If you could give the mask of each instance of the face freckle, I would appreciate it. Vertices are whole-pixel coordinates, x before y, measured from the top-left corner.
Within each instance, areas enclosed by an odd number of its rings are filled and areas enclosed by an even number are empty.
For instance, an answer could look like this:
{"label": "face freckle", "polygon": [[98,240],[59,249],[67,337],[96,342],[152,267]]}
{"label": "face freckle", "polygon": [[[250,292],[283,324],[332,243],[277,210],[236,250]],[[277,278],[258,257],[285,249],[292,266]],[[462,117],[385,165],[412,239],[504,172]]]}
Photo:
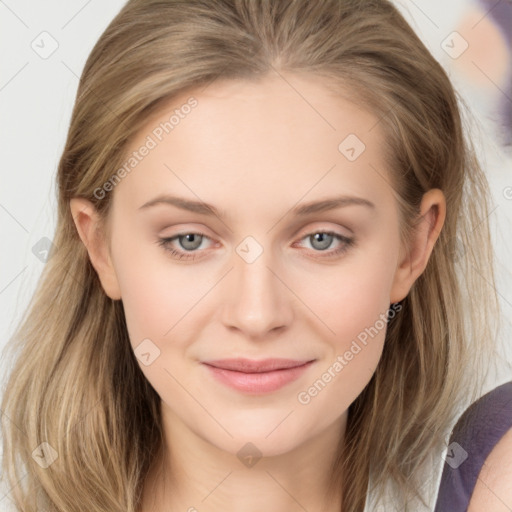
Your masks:
{"label": "face freckle", "polygon": [[[187,91],[150,119],[127,151],[138,149],[171,112],[193,95],[198,105],[138,163],[137,168],[115,187],[112,214],[112,259],[122,298],[131,343],[136,355],[144,353],[147,360],[139,359],[141,369],[161,398],[168,431],[175,433],[184,428],[225,451],[234,453],[249,439],[267,455],[282,453],[308,441],[342,419],[347,409],[369,381],[380,358],[383,347],[392,286],[399,255],[399,221],[394,195],[386,179],[382,136],[375,116],[324,88],[320,81],[295,75],[288,77],[303,97],[282,78],[270,78],[258,82],[228,81],[211,84],[205,92]],[[296,377],[273,391],[247,392],[228,385],[203,362],[229,358],[265,359],[282,358],[313,362]],[[294,411],[283,423],[284,415]]]}

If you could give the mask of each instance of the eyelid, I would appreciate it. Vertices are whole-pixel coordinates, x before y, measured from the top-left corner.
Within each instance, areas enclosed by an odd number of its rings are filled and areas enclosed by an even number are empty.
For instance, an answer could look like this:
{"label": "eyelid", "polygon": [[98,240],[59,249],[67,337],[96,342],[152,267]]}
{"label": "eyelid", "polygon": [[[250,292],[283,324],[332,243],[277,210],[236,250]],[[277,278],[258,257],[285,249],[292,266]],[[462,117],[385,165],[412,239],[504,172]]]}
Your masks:
{"label": "eyelid", "polygon": [[[329,233],[335,234],[348,239],[354,237],[354,232],[349,227],[336,224],[336,227],[331,227],[328,225],[333,223],[326,222],[319,222],[321,221],[308,224],[309,227],[306,229],[301,229],[297,231],[293,237],[302,239],[306,236],[316,233],[320,232]],[[347,233],[343,233],[344,230]]]}
{"label": "eyelid", "polygon": [[324,251],[317,250],[311,249],[307,249],[307,250],[316,254],[315,258],[325,258],[323,259],[334,258],[342,254],[352,246],[355,244],[355,237],[349,237],[336,232],[337,231],[330,230],[316,229],[299,238],[299,242],[306,240],[311,236],[315,234],[327,234],[334,237],[334,239],[337,239],[340,244],[337,248],[332,249],[328,249]]}
{"label": "eyelid", "polygon": [[[340,257],[346,251],[355,244],[355,237],[342,234],[333,229],[325,228],[311,228],[298,238],[299,243],[315,234],[327,234],[334,237],[341,245],[334,249],[328,249],[324,251],[311,249],[306,251],[318,254],[312,258],[325,259]],[[207,249],[188,251],[182,249],[168,248],[169,244],[179,238],[190,234],[197,235],[212,241],[215,246],[215,239],[200,231],[195,231],[191,230],[180,232],[168,237],[158,237],[157,242],[163,249],[171,254],[173,259],[194,260],[197,256],[202,257],[202,253],[206,253]]]}
{"label": "eyelid", "polygon": [[[301,230],[297,230],[293,236],[294,239],[302,240],[308,236],[319,233],[326,233],[334,235],[347,240],[353,238],[354,234],[352,230],[347,227],[344,228],[350,233],[345,234],[336,230],[340,228],[333,228],[325,227],[325,223],[323,224],[320,222],[307,229]],[[188,234],[196,234],[215,242],[214,238],[208,235],[205,231],[199,228],[195,231],[193,227],[168,236],[160,236],[159,239],[164,239],[168,241],[179,238],[180,236],[184,236]]]}

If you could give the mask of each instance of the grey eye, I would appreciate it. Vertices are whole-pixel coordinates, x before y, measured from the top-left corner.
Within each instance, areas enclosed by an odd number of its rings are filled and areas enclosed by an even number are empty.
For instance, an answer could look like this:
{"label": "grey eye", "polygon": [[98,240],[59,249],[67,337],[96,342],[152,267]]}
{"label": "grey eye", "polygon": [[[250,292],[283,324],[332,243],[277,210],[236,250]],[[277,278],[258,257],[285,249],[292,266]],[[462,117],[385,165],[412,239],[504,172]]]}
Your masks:
{"label": "grey eye", "polygon": [[309,239],[313,247],[314,248],[320,250],[324,250],[328,248],[331,244],[333,240],[334,235],[327,233],[320,232],[309,236]]}
{"label": "grey eye", "polygon": [[180,235],[177,237],[180,244],[184,249],[189,250],[195,250],[200,246],[203,239],[202,235],[195,233],[188,233],[190,234]]}

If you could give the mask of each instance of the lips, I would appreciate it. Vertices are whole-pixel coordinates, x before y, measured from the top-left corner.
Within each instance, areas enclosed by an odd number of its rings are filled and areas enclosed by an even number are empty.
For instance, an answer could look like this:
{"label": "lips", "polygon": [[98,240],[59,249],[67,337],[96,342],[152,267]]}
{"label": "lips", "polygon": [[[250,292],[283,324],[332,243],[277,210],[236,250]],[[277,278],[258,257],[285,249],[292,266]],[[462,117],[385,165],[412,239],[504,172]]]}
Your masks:
{"label": "lips", "polygon": [[311,360],[271,359],[259,360],[253,360],[241,358],[235,359],[223,359],[203,362],[207,365],[222,369],[247,373],[258,373],[267,372],[284,369],[294,368],[305,364],[311,361]]}
{"label": "lips", "polygon": [[239,358],[208,361],[203,362],[204,367],[208,369],[211,376],[217,381],[240,392],[248,394],[263,394],[276,391],[296,380],[313,364],[314,360],[269,359],[263,360],[252,360]]}

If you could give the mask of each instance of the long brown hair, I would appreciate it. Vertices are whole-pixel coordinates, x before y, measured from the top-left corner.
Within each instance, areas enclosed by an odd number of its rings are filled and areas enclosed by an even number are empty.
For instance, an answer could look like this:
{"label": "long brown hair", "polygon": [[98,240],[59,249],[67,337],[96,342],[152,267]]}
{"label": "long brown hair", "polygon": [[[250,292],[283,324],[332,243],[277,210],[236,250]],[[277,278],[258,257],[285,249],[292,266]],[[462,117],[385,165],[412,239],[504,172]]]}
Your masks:
{"label": "long brown hair", "polygon": [[422,194],[433,187],[443,189],[448,205],[445,223],[426,269],[413,286],[387,330],[383,356],[371,381],[350,407],[344,452],[339,448],[331,485],[343,488],[343,512],[362,512],[368,489],[377,497],[390,485],[397,509],[406,510],[412,497],[424,500],[422,484],[429,475],[428,453],[440,454],[447,433],[460,407],[478,395],[494,334],[490,326],[496,307],[488,223],[488,185],[463,129],[458,99],[447,76],[397,10],[388,0],[130,0],[101,36],[83,69],[65,147],[58,167],[58,217],[54,242],[56,249],[47,262],[27,312],[9,344],[12,361],[2,404],[3,472],[12,487],[11,495],[20,512],[37,512],[38,506],[49,512],[137,512],[147,471],[162,446],[160,399],[141,372],[130,345],[121,302],[107,298],[76,230],[68,202],[74,197],[88,198],[107,219],[112,193],[100,199],[95,191],[110,179],[125,160],[128,142],[160,107],[176,95],[218,79],[255,79],[279,70],[325,76],[330,88],[349,91],[378,117],[389,148],[389,161],[401,215],[404,241],[413,228]]}

